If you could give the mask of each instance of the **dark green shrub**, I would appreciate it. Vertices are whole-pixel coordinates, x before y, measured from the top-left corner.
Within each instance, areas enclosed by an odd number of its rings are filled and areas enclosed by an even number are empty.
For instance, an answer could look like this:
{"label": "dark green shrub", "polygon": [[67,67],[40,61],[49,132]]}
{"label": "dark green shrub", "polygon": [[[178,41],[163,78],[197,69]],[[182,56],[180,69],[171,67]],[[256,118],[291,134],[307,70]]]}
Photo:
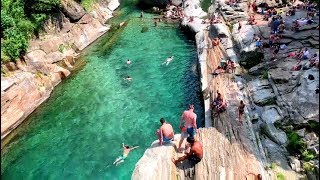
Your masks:
{"label": "dark green shrub", "polygon": [[268,72],[267,71],[263,71],[261,75],[262,79],[268,79]]}
{"label": "dark green shrub", "polygon": [[302,153],[305,149],[306,147],[306,143],[302,141],[301,137],[295,132],[290,132],[286,135],[288,135],[288,140],[289,142],[287,146],[287,150],[292,154],[298,154]]}
{"label": "dark green shrub", "polygon": [[308,150],[304,150],[302,154],[302,156],[303,160],[308,162],[309,161],[317,157],[316,156],[313,152],[312,152]]}
{"label": "dark green shrub", "polygon": [[278,172],[276,175],[277,176],[277,180],[285,180],[285,176],[281,173]]}

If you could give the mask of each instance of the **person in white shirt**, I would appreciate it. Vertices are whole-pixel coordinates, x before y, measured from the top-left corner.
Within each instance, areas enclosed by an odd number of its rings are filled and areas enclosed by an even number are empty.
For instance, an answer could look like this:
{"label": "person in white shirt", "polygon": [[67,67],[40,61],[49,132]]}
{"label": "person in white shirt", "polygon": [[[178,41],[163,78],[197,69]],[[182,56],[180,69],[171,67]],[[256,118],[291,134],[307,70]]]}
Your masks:
{"label": "person in white shirt", "polygon": [[311,55],[310,57],[310,53],[308,49],[306,47],[305,50],[303,54],[303,58],[302,56],[303,60],[305,60],[310,59]]}

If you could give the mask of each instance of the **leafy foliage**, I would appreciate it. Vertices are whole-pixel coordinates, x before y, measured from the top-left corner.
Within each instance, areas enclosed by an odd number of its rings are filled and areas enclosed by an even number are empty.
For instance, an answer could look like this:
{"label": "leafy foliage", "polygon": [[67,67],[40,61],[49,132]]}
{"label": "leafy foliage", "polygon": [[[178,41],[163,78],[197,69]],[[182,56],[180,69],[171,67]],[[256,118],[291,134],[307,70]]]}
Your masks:
{"label": "leafy foliage", "polygon": [[59,8],[60,4],[60,0],[1,0],[1,45],[3,49],[0,54],[3,55],[7,58],[1,58],[1,62],[7,61],[8,57],[12,60],[16,60],[21,54],[25,52],[28,47],[28,42],[32,35],[38,33],[41,28],[43,23],[47,19],[48,15],[54,12]]}
{"label": "leafy foliage", "polygon": [[285,176],[281,173],[277,173],[276,176],[277,176],[277,180],[285,180]]}
{"label": "leafy foliage", "polygon": [[312,152],[308,150],[304,150],[302,154],[303,160],[305,161],[309,161],[317,157],[316,156],[313,152]]}

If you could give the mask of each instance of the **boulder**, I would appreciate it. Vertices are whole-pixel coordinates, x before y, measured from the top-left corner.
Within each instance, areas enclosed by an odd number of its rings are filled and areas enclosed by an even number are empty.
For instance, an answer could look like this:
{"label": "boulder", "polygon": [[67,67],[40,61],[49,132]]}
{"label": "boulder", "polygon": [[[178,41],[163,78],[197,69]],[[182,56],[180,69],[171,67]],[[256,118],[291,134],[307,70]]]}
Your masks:
{"label": "boulder", "polygon": [[261,125],[262,131],[265,134],[272,140],[277,143],[277,144],[282,145],[286,143],[288,139],[285,132],[276,128],[275,127],[273,124],[269,123],[265,123]]}
{"label": "boulder", "polygon": [[[290,93],[284,94],[282,96],[283,101],[290,105],[292,110],[292,111],[296,111],[299,115],[303,117],[303,119],[300,118],[296,120],[300,121],[299,122],[304,119],[308,119],[318,117],[319,115],[319,94],[314,93],[319,83],[319,71],[314,69],[310,69],[305,71],[304,71],[302,75],[300,76],[299,77],[298,81],[300,81],[296,84],[300,84]],[[314,76],[314,80],[310,80],[306,77],[310,74]]]}
{"label": "boulder", "polygon": [[276,84],[279,84],[288,83],[290,79],[292,76],[291,72],[283,69],[284,68],[275,68],[277,69],[273,69],[269,70],[270,77],[271,77]]}
{"label": "boulder", "polygon": [[302,168],[301,170],[301,165],[300,161],[295,157],[293,156],[288,156],[289,162],[292,169],[293,170],[297,172],[301,172]]}
{"label": "boulder", "polygon": [[267,151],[268,157],[270,158],[271,162],[275,162],[278,165],[283,169],[287,169],[285,170],[291,169],[288,163],[286,155],[287,157],[289,154],[286,150],[286,149],[281,147],[277,144],[268,138],[264,137],[262,137],[261,142],[263,146]]}
{"label": "boulder", "polygon": [[61,0],[62,10],[65,15],[69,18],[70,18],[71,22],[73,22],[77,21],[83,17],[86,13],[85,9],[78,3],[76,1],[72,0]]}
{"label": "boulder", "polygon": [[263,107],[263,111],[261,115],[261,119],[266,123],[268,124],[270,123],[274,123],[283,119],[282,112],[278,106],[273,105],[271,106],[267,106]]}
{"label": "boulder", "polygon": [[305,135],[305,133],[306,129],[304,128],[302,129],[300,129],[295,132],[301,137],[304,137]]}
{"label": "boulder", "polygon": [[[159,146],[159,141],[157,140],[152,143],[151,147],[146,150],[144,154],[136,164],[135,167],[134,171],[132,174],[132,180],[148,180],[152,179],[156,180],[167,179],[173,179],[174,176],[175,178],[175,168],[172,162],[171,163],[171,158],[174,157],[175,150],[174,145],[175,144],[168,144],[161,146]],[[175,139],[179,139],[181,135],[177,134],[176,133],[175,138]]]}
{"label": "boulder", "polygon": [[266,80],[255,79],[255,80],[249,82],[248,85],[249,91],[251,94],[253,100],[256,104],[261,105],[269,105],[274,103],[275,101],[275,95],[273,91],[269,85],[269,82]]}
{"label": "boulder", "polygon": [[253,35],[256,33],[252,25],[246,25],[247,22],[245,21],[241,21],[242,27],[239,32],[238,28],[239,24],[240,23],[236,23],[233,27],[232,33],[234,38],[234,40],[237,46],[240,50],[240,52],[246,52],[253,51],[256,49],[255,44],[255,42],[253,42]]}
{"label": "boulder", "polygon": [[108,5],[107,8],[111,11],[113,11],[117,9],[120,5],[120,4],[119,0],[112,0],[108,1]]}

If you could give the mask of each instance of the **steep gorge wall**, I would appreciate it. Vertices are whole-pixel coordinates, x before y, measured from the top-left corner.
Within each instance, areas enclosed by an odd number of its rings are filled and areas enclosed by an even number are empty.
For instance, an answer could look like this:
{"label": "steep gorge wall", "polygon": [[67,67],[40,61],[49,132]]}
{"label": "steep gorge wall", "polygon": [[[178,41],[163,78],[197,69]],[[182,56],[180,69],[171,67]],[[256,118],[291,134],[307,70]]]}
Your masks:
{"label": "steep gorge wall", "polygon": [[57,19],[61,19],[58,27],[56,22],[48,20],[44,28],[48,33],[40,36],[39,39],[34,39],[30,41],[28,49],[23,59],[13,63],[12,62],[1,66],[5,73],[1,73],[1,139],[3,139],[14,129],[43,102],[48,98],[56,85],[63,79],[70,75],[70,71],[74,68],[75,59],[81,50],[82,50],[110,29],[110,25],[105,24],[106,20],[110,19],[114,10],[120,5],[118,0],[110,0],[92,4],[92,10],[86,13],[83,8],[73,0],[63,0],[62,4],[66,3],[63,11]]}

